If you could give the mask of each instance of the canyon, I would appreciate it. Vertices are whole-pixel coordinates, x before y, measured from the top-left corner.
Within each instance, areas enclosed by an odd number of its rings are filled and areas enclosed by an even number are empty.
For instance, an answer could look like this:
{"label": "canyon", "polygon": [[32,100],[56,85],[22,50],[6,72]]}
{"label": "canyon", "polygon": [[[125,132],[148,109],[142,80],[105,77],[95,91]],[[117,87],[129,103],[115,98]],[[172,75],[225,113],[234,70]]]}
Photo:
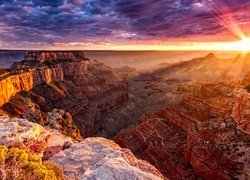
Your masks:
{"label": "canyon", "polygon": [[[27,53],[22,61],[14,63],[10,69],[0,69],[0,117],[0,126],[3,132],[12,130],[18,133],[10,138],[17,138],[19,131],[19,126],[27,126],[32,129],[39,127],[36,136],[40,136],[39,131],[47,134],[36,144],[43,144],[43,149],[37,148],[36,153],[43,154],[43,159],[56,162],[63,168],[67,179],[98,178],[104,176],[110,179],[117,179],[142,177],[146,179],[248,179],[250,175],[250,143],[249,101],[250,97],[250,55],[240,56],[229,59],[220,59],[210,52],[207,56],[173,64],[166,63],[160,65],[158,69],[140,72],[136,68],[126,66],[113,69],[98,61],[88,59],[82,51],[33,51]],[[4,140],[1,144],[23,148],[23,139],[19,138],[17,142],[8,145],[9,141]],[[32,152],[36,146],[32,146],[26,150]],[[101,138],[95,136],[106,137]]]}
{"label": "canyon", "polygon": [[[250,170],[250,151],[249,147],[250,138],[249,133],[250,129],[249,112],[249,75],[248,71],[249,65],[249,54],[241,68],[238,72],[233,71],[227,72],[232,67],[237,67],[240,61],[234,60],[229,60],[222,65],[223,60],[217,59],[212,53],[205,57],[163,68],[151,74],[152,80],[148,79],[144,83],[144,88],[147,93],[145,97],[153,96],[152,100],[146,99],[151,103],[140,118],[138,123],[120,131],[116,136],[114,141],[122,147],[128,148],[138,157],[148,161],[158,169],[169,179],[195,179],[199,178],[212,179],[248,179]],[[161,98],[167,98],[164,105],[160,102]],[[149,87],[155,91],[148,93]],[[172,88],[166,85],[173,84]],[[155,106],[158,101],[159,107]]]}

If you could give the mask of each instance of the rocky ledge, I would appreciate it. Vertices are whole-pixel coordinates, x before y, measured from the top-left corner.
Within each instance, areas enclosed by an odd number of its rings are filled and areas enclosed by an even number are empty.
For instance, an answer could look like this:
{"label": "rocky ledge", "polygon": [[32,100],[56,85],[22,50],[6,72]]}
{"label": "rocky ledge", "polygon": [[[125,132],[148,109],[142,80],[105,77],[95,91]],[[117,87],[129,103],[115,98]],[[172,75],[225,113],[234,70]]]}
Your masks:
{"label": "rocky ledge", "polygon": [[163,177],[159,171],[147,162],[136,158],[131,152],[130,150],[121,148],[116,144],[113,141],[102,138],[87,138],[80,143],[73,145],[68,149],[60,152],[52,157],[49,161],[53,161],[61,166],[64,170],[65,175],[67,179],[101,179],[105,180],[120,179],[143,179],[148,180],[159,179],[163,179]]}
{"label": "rocky ledge", "polygon": [[41,125],[34,123],[32,123],[24,119],[18,118],[14,118],[10,119],[8,116],[4,115],[5,116],[0,116],[0,144],[9,147],[18,147],[27,151],[27,152],[31,152],[40,154],[44,152],[47,146],[50,137],[50,133],[47,132]]}
{"label": "rocky ledge", "polygon": [[[17,118],[10,119],[5,115],[0,117],[0,145],[6,146],[7,148],[16,147],[18,152],[22,152],[17,149],[22,149],[34,158],[34,154],[40,155],[45,160],[53,161],[63,168],[66,179],[107,179],[105,180],[118,179],[163,179],[163,177],[158,170],[147,162],[136,158],[129,149],[123,149],[115,143],[113,141],[102,138],[87,138],[79,143],[71,138],[64,135],[54,129],[47,127],[43,128],[41,125],[27,121],[28,120]],[[58,179],[64,179],[62,173]],[[20,155],[16,153],[13,157]],[[41,160],[39,160],[40,164]]]}

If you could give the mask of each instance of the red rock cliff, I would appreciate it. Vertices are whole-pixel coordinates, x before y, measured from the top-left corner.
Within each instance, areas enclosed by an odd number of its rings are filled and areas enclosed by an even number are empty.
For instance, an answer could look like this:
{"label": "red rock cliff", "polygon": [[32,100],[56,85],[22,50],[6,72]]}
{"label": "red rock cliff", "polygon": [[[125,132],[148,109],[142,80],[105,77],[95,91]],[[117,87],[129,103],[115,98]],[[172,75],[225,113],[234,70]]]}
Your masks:
{"label": "red rock cliff", "polygon": [[249,128],[249,93],[239,87],[239,84],[232,83],[212,84],[203,85],[200,90],[195,92],[195,95],[184,99],[179,105],[173,106],[169,106],[157,112],[147,116],[142,116],[139,123],[121,131],[114,140],[123,147],[129,148],[136,155],[150,162],[162,172],[168,179],[193,179],[201,177],[207,179],[229,179],[233,178],[248,179],[250,172],[249,164],[250,160],[249,141],[250,143]]}
{"label": "red rock cliff", "polygon": [[26,61],[20,62],[16,68],[13,66],[9,73],[5,74],[0,81],[0,105],[5,112],[13,116],[21,117],[25,116],[25,107],[24,103],[26,99],[30,99],[32,104],[44,113],[50,112],[54,109],[62,109],[71,114],[76,124],[80,130],[82,136],[91,135],[95,134],[96,126],[97,122],[101,120],[103,116],[102,115],[106,111],[118,105],[128,98],[128,90],[126,84],[121,81],[112,71],[112,69],[99,62],[82,59],[69,61],[67,60],[62,60],[55,62],[46,61],[42,63],[33,63],[35,60],[30,63]]}
{"label": "red rock cliff", "polygon": [[32,89],[34,87],[40,84],[44,83],[48,84],[54,81],[60,81],[64,80],[64,77],[70,75],[79,75],[82,73],[86,72],[86,69],[92,64],[88,61],[82,61],[80,62],[73,62],[63,63],[57,64],[52,67],[44,67],[32,68],[24,70],[13,70],[8,74],[0,80],[0,106],[9,101],[9,99],[17,93],[21,91],[28,91]]}

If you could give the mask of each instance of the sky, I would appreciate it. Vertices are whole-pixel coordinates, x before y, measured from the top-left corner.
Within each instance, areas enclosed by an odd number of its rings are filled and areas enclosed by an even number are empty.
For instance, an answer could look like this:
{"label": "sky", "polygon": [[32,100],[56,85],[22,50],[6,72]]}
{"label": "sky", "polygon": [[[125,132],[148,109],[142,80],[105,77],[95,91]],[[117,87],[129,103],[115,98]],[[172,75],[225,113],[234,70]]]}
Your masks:
{"label": "sky", "polygon": [[225,50],[237,49],[237,42],[245,39],[250,36],[250,0],[46,0],[0,0],[0,49],[45,49],[50,50],[55,49],[60,50],[64,49],[123,50]]}

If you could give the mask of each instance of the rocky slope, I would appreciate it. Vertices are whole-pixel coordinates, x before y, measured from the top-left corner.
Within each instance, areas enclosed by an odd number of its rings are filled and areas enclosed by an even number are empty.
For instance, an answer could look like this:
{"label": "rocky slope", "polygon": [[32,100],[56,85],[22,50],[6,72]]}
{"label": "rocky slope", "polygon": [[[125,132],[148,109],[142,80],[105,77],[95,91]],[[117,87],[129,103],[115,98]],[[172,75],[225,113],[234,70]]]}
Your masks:
{"label": "rocky slope", "polygon": [[74,145],[70,148],[66,150],[60,152],[52,157],[50,160],[55,162],[62,166],[67,179],[101,179],[105,180],[120,179],[146,179],[150,180],[157,179],[163,179],[163,177],[159,171],[147,162],[142,160],[137,159],[128,149],[122,149],[116,144],[112,141],[102,138],[88,138],[80,143]]}
{"label": "rocky slope", "polygon": [[116,136],[115,141],[123,147],[129,148],[136,155],[148,161],[154,165],[167,177],[171,179],[193,179],[198,177],[202,177],[206,179],[226,179],[237,178],[248,179],[250,175],[250,147],[248,101],[249,92],[245,88],[245,84],[250,84],[245,78],[244,82],[230,81],[219,83],[199,85],[191,91],[194,95],[184,98],[178,105],[171,105],[155,113],[141,117],[140,122],[122,131]]}
{"label": "rocky slope", "polygon": [[128,98],[128,92],[126,84],[122,82],[117,76],[113,74],[112,69],[99,62],[88,60],[81,51],[65,52],[32,52],[27,54],[22,62],[14,64],[7,74],[3,75],[0,81],[0,105],[5,112],[13,116],[23,117],[26,112],[25,102],[29,100],[37,110],[41,110],[41,116],[45,119],[46,113],[50,112],[54,109],[60,109],[64,110],[72,115],[76,125],[80,130],[82,136],[94,135],[96,132],[96,123],[102,119],[106,111],[113,107],[117,106]]}

